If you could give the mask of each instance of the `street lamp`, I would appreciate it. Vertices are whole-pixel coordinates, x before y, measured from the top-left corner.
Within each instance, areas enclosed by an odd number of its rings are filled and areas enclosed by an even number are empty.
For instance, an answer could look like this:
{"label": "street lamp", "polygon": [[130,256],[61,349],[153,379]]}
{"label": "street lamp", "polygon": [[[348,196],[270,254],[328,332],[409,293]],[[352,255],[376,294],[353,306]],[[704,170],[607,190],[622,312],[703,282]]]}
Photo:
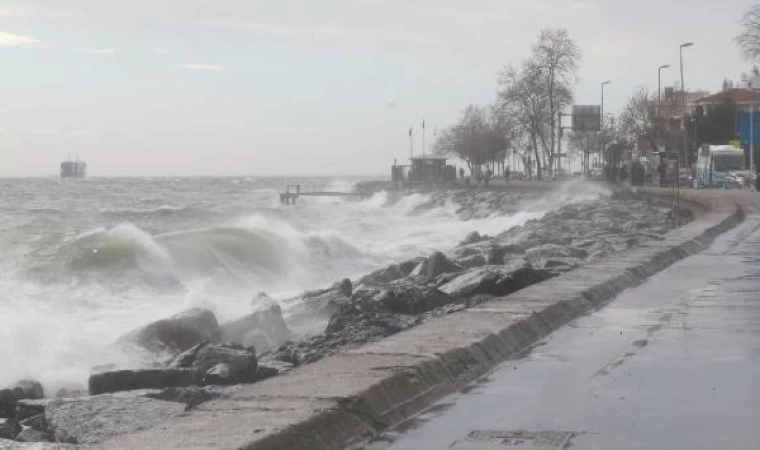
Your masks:
{"label": "street lamp", "polygon": [[604,114],[604,87],[607,85],[611,84],[611,81],[608,80],[601,83],[601,103],[600,118],[602,118],[603,120]]}
{"label": "street lamp", "polygon": [[663,70],[671,67],[670,66],[669,64],[665,64],[667,65],[661,65],[658,69],[658,119],[659,117],[659,111],[661,103],[661,75]]}
{"label": "street lamp", "polygon": [[[670,68],[669,64],[659,66],[658,71],[658,100],[657,104],[656,125],[656,140],[658,148],[660,144],[660,121],[661,99],[661,74],[664,69]],[[654,150],[659,151],[660,148]]]}
{"label": "street lamp", "polygon": [[[604,90],[605,86],[611,84],[611,80],[606,80],[601,83],[601,94],[600,117],[600,132],[602,132],[604,128]],[[589,156],[587,153],[586,158],[586,165],[585,169],[586,171],[586,176],[589,177]],[[600,149],[600,154],[604,153],[603,152],[603,148]],[[603,146],[602,140],[600,138],[600,144]]]}
{"label": "street lamp", "polygon": [[680,45],[679,49],[680,63],[681,87],[682,94],[683,122],[684,144],[684,155],[686,166],[689,167],[690,165],[690,159],[688,149],[688,136],[686,126],[686,92],[684,80],[683,53],[683,49],[694,45],[693,42],[688,42]]}

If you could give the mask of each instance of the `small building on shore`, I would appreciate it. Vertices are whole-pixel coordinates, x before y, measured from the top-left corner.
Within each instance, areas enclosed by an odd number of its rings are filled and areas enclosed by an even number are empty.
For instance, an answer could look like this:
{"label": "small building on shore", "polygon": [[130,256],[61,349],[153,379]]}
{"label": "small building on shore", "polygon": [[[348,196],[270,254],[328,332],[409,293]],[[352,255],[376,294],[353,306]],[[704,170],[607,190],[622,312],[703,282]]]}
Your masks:
{"label": "small building on shore", "polygon": [[447,164],[447,158],[443,157],[428,156],[422,157],[411,157],[409,165],[402,165],[394,164],[392,167],[391,177],[393,182],[405,182],[431,184],[450,183],[456,182],[456,170],[454,166]]}

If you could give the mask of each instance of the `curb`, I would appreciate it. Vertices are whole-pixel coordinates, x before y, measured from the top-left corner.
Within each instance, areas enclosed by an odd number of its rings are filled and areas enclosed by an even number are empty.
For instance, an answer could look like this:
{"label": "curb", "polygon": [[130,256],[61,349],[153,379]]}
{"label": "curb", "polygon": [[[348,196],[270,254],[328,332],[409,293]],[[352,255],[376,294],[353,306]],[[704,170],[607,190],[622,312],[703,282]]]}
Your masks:
{"label": "curb", "polygon": [[[185,415],[136,434],[121,436],[96,446],[105,449],[205,449],[209,448],[259,450],[291,449],[316,450],[338,450],[357,445],[420,412],[442,398],[484,375],[497,365],[526,351],[539,340],[571,321],[606,304],[624,290],[642,283],[649,277],[674,263],[707,247],[715,237],[737,225],[744,218],[741,209],[731,199],[703,191],[682,193],[682,202],[699,214],[694,221],[667,234],[664,240],[646,243],[631,250],[581,267],[556,278],[529,287],[514,294],[424,324],[354,350],[346,351],[257,384],[243,386],[230,397],[205,403]],[[646,194],[666,196],[667,190],[645,189]]]}

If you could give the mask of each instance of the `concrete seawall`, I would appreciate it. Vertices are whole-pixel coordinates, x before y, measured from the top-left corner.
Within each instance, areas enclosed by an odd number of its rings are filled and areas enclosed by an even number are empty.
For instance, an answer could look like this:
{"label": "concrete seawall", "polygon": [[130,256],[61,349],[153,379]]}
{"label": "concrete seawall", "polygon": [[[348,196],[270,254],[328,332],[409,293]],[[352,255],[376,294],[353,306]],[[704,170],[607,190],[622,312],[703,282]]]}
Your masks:
{"label": "concrete seawall", "polygon": [[[342,449],[361,442],[419,412],[441,398],[483,375],[505,360],[518,356],[548,334],[572,320],[607,303],[622,291],[639,283],[677,261],[703,249],[717,236],[740,222],[743,214],[735,203],[715,193],[703,191],[682,192],[682,204],[696,212],[696,220],[666,235],[663,241],[651,242],[587,265],[554,279],[535,285],[509,296],[482,304],[475,308],[430,321],[376,343],[336,355],[258,384],[244,386],[231,397],[206,403],[183,416],[136,434],[118,437],[97,447],[112,449],[305,449]],[[649,189],[652,195],[666,195],[664,191]]]}

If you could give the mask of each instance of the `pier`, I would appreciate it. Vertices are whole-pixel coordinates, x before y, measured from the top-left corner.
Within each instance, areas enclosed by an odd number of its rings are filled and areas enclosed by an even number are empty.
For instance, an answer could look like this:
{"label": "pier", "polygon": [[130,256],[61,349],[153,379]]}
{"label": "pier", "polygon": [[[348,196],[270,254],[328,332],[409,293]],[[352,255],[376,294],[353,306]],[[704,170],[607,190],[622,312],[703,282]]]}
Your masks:
{"label": "pier", "polygon": [[330,190],[323,186],[321,187],[298,185],[286,185],[285,192],[280,193],[280,202],[286,205],[294,205],[300,197],[345,197],[363,199],[372,195],[371,192],[358,191],[356,192],[345,192]]}

